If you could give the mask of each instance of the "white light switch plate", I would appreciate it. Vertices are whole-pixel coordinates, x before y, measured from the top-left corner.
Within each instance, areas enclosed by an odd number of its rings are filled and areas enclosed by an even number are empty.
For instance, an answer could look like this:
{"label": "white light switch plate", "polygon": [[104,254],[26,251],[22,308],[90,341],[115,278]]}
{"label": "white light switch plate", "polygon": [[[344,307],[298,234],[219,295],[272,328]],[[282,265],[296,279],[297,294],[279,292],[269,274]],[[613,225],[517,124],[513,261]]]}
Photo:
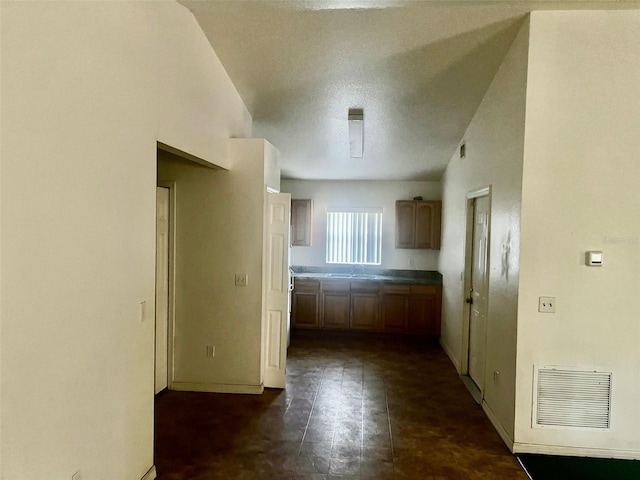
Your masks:
{"label": "white light switch plate", "polygon": [[556,297],[539,297],[539,306],[538,311],[542,313],[555,313],[556,301]]}
{"label": "white light switch plate", "polygon": [[238,286],[247,286],[248,282],[248,275],[246,274],[236,274],[235,277],[235,285]]}

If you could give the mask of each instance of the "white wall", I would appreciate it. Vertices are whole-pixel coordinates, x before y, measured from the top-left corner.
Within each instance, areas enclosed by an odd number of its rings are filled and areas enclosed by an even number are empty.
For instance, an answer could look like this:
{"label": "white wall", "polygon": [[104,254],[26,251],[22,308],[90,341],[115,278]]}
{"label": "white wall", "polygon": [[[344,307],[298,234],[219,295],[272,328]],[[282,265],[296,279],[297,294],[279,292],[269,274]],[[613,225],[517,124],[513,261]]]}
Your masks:
{"label": "white wall", "polygon": [[464,136],[466,143],[466,158],[460,159],[458,153],[452,158],[443,177],[443,232],[439,268],[443,276],[443,318],[441,342],[459,371],[461,367],[463,336],[463,309],[465,296],[462,277],[465,266],[466,198],[468,192],[489,186],[492,190],[490,247],[489,254],[489,289],[486,352],[486,371],[490,379],[494,370],[500,371],[500,382],[486,381],[484,395],[485,407],[490,409],[506,435],[513,438],[513,425],[515,385],[515,356],[521,190],[528,39],[528,24],[524,24],[515,39]]}
{"label": "white wall", "polygon": [[[640,350],[637,345],[640,334],[640,189],[640,12],[636,11],[575,12],[537,12],[531,15],[531,39],[526,126],[522,215],[522,235],[518,335],[516,441],[523,444],[518,448],[530,451],[548,446],[563,446],[562,451],[583,454],[640,457],[640,418],[638,412]],[[557,365],[613,372],[611,431],[543,429],[531,427],[532,376],[534,365]],[[557,296],[556,314],[537,314],[538,296]],[[603,250],[605,262],[601,269],[584,266],[584,253],[588,250]]]}
{"label": "white wall", "polygon": [[[259,392],[261,388],[260,368],[261,342],[263,245],[263,218],[265,182],[270,181],[275,189],[279,181],[279,169],[275,169],[279,151],[262,139],[230,139],[229,144],[230,171],[213,170],[163,154],[159,157],[158,181],[176,181],[176,286],[174,388],[185,390]],[[235,274],[248,273],[248,285],[244,287],[235,286]],[[215,358],[207,358],[205,354],[207,344],[215,346]]]}
{"label": "white wall", "polygon": [[250,144],[254,142],[262,143],[262,147],[264,152],[264,185],[269,188],[275,191],[279,191],[281,182],[280,173],[280,153],[278,149],[268,142],[257,139],[253,139],[249,141],[247,140],[240,142]]}
{"label": "white wall", "polygon": [[[153,348],[156,152],[157,140],[223,165],[229,163],[220,142],[228,136],[248,136],[251,132],[251,118],[194,18],[184,7],[172,2],[2,2],[2,99],[1,124],[2,161],[1,197],[2,211],[0,267],[2,274],[1,311],[2,416],[2,477],[7,480],[68,479],[79,469],[86,480],[140,479],[153,464]],[[140,322],[140,301],[146,301],[148,320]]]}
{"label": "white wall", "polygon": [[395,249],[395,200],[409,200],[416,196],[421,196],[426,200],[441,200],[440,182],[376,181],[318,181],[282,180],[281,190],[292,194],[292,199],[301,198],[313,198],[313,214],[312,247],[292,247],[292,264],[300,266],[325,266],[326,230],[326,208],[339,206],[350,207],[383,207],[382,268],[416,270],[437,270],[439,252],[435,250]]}

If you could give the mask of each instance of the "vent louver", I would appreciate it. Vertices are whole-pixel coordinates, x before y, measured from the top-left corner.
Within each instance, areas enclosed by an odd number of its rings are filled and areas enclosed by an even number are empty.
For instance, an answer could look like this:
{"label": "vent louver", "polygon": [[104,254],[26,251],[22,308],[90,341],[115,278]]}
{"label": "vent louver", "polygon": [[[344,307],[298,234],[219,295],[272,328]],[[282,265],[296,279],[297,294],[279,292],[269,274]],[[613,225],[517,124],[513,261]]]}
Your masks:
{"label": "vent louver", "polygon": [[535,382],[534,399],[534,426],[545,426],[608,429],[610,426],[611,390],[611,372],[583,371],[547,367],[538,369]]}

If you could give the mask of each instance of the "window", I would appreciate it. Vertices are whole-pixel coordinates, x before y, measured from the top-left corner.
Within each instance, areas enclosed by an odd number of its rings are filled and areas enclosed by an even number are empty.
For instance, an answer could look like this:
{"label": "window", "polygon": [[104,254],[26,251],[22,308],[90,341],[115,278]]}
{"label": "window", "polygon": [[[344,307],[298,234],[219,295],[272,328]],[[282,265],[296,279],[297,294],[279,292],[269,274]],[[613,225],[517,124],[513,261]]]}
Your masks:
{"label": "window", "polygon": [[382,208],[327,208],[327,230],[326,263],[377,265],[381,263]]}

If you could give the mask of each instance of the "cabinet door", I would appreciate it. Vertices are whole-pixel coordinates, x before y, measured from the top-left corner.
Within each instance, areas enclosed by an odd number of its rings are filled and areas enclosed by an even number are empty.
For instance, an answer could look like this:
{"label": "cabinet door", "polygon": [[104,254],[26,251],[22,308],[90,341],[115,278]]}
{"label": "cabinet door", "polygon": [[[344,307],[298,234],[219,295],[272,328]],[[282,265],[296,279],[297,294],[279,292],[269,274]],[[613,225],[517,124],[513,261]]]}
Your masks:
{"label": "cabinet door", "polygon": [[407,332],[409,310],[409,302],[410,290],[409,286],[398,285],[384,286],[381,298],[381,305],[382,327],[384,331],[393,332]]}
{"label": "cabinet door", "polygon": [[319,282],[315,281],[302,281],[296,280],[292,297],[292,323],[294,328],[306,328],[315,329],[320,328],[319,313]]}
{"label": "cabinet door", "polygon": [[416,201],[396,201],[396,248],[414,248],[415,243],[414,239],[415,231],[415,223]]}
{"label": "cabinet door", "polygon": [[441,315],[440,317],[441,290],[441,286],[412,286],[409,305],[408,331],[412,333],[436,336],[440,336],[440,329]]}
{"label": "cabinet door", "polygon": [[374,331],[378,329],[379,303],[379,297],[377,293],[351,292],[351,317],[350,328],[356,330],[365,330]]}
{"label": "cabinet door", "polygon": [[311,246],[312,204],[312,199],[291,199],[291,222],[292,226],[291,243],[294,246]]}
{"label": "cabinet door", "polygon": [[350,290],[349,283],[340,281],[324,282],[323,280],[321,298],[322,298],[321,311],[321,328],[328,329],[349,329],[350,320]]}
{"label": "cabinet door", "polygon": [[415,219],[415,248],[422,249],[440,249],[441,213],[441,202],[437,201],[416,202]]}

